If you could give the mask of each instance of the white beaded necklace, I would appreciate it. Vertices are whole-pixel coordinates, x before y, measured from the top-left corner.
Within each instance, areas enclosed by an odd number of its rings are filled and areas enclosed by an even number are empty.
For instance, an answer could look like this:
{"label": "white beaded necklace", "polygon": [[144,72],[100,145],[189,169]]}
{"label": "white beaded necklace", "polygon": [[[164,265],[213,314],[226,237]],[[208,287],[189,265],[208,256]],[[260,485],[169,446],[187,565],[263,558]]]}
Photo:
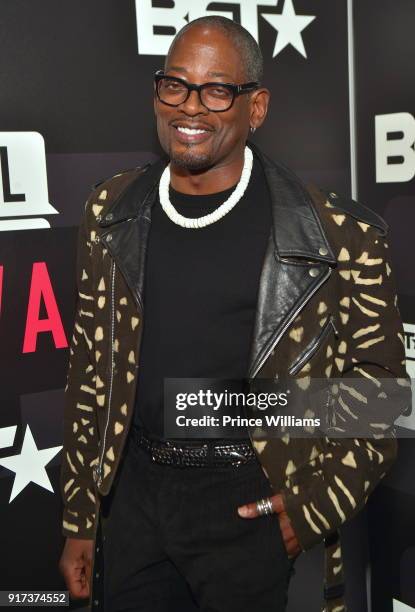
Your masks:
{"label": "white beaded necklace", "polygon": [[178,213],[170,201],[169,196],[170,172],[170,164],[166,166],[160,179],[159,186],[159,194],[161,206],[169,218],[176,224],[186,228],[200,228],[211,224],[217,221],[229,212],[238,202],[244,194],[251,176],[253,161],[253,155],[251,149],[245,145],[244,156],[244,164],[240,179],[234,190],[226,201],[211,213],[198,218],[188,218]]}

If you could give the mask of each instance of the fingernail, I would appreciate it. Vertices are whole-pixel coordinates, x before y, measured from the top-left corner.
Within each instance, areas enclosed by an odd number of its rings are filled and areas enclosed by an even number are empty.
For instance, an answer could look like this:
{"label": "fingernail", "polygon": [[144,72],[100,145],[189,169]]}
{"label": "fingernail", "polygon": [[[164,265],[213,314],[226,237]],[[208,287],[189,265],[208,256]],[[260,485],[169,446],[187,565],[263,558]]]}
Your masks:
{"label": "fingernail", "polygon": [[248,515],[248,508],[245,506],[241,506],[243,507],[238,508],[238,512],[241,517],[247,517]]}

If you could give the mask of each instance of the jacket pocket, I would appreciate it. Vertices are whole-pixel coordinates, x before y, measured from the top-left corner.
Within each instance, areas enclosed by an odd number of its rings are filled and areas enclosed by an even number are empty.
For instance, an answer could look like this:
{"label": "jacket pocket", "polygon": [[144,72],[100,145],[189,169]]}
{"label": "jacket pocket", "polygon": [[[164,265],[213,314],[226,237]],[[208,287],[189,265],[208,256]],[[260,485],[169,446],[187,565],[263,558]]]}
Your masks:
{"label": "jacket pocket", "polygon": [[337,338],[338,336],[338,332],[334,324],[332,313],[326,321],[318,335],[314,338],[311,341],[290,366],[288,372],[293,376],[297,374],[308,361],[312,358],[322,345],[327,337],[333,332]]}

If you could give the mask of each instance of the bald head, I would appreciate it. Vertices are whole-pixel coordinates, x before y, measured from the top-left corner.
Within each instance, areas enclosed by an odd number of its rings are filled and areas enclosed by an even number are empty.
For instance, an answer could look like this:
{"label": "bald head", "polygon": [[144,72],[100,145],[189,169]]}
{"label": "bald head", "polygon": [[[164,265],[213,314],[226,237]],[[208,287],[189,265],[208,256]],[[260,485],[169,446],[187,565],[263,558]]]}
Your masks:
{"label": "bald head", "polygon": [[222,16],[215,15],[202,17],[194,20],[185,25],[175,36],[170,46],[165,62],[165,69],[168,64],[170,57],[176,45],[190,29],[198,28],[202,31],[211,30],[217,30],[226,36],[233,46],[237,51],[240,58],[240,63],[243,68],[244,80],[261,82],[263,75],[263,59],[261,50],[258,44],[248,30],[232,20]]}

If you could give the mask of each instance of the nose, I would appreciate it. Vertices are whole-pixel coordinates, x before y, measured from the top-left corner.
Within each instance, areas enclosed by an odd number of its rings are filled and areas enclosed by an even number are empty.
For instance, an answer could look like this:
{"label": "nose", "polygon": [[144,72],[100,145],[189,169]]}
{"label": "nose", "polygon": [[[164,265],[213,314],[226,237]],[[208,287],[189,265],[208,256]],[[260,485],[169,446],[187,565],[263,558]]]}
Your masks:
{"label": "nose", "polygon": [[189,95],[186,101],[181,104],[180,106],[183,111],[186,115],[193,116],[199,114],[207,114],[209,111],[201,102],[200,96],[198,90],[192,90]]}

